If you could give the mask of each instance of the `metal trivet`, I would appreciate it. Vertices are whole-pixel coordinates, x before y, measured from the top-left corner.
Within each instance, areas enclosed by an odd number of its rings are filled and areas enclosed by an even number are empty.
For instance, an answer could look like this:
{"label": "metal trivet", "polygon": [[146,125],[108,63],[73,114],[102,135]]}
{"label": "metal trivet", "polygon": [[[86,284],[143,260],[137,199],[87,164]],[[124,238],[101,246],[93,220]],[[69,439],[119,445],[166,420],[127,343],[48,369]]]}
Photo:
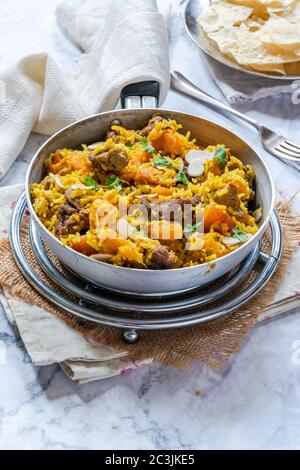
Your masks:
{"label": "metal trivet", "polygon": [[[239,308],[257,294],[268,281],[276,269],[280,258],[282,247],[282,234],[279,220],[275,210],[271,216],[270,225],[272,240],[272,245],[270,253],[261,252],[259,242],[255,248],[239,267],[223,277],[221,282],[216,281],[203,287],[175,293],[166,293],[157,295],[121,293],[92,285],[74,274],[69,276],[64,269],[60,270],[53,262],[53,258],[45,248],[33,223],[30,224],[30,238],[32,248],[37,260],[47,276],[60,287],[58,292],[44,282],[34,270],[26,257],[22,245],[20,234],[20,229],[26,208],[26,197],[23,193],[17,203],[12,217],[10,239],[12,251],[16,262],[20,270],[29,283],[44,297],[56,305],[82,319],[108,326],[119,328],[123,330],[123,338],[128,342],[134,342],[138,340],[140,330],[167,329],[192,326],[227,315]],[[255,265],[260,261],[263,267],[246,287],[233,298],[229,297],[230,292],[253,274]]]}

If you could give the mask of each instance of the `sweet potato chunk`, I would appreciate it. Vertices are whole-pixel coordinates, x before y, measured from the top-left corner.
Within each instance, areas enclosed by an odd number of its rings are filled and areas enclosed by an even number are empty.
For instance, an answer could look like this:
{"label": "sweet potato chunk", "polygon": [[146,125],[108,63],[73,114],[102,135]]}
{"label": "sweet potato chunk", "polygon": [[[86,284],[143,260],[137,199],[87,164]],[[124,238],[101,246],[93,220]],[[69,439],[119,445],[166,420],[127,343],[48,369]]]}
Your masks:
{"label": "sweet potato chunk", "polygon": [[118,251],[118,255],[120,256],[126,261],[133,264],[134,265],[139,265],[143,264],[143,255],[137,251],[135,247],[125,245],[120,247]]}
{"label": "sweet potato chunk", "polygon": [[228,253],[228,249],[225,248],[212,237],[208,236],[209,237],[205,239],[205,248],[207,248],[211,249],[213,253],[215,253],[218,258],[223,256]]}
{"label": "sweet potato chunk", "polygon": [[104,253],[112,254],[116,254],[119,248],[124,245],[126,244],[126,240],[121,238],[111,238],[113,239],[107,238],[109,239],[103,240],[102,245],[102,249]]}
{"label": "sweet potato chunk", "polygon": [[234,227],[235,223],[227,212],[225,208],[220,207],[216,205],[211,205],[204,209],[204,231],[209,232],[212,225],[215,225],[215,230],[219,229],[221,224],[225,224],[229,231]]}
{"label": "sweet potato chunk", "polygon": [[82,235],[79,240],[73,240],[72,243],[71,248],[85,255],[90,256],[96,253],[97,253],[96,250],[87,243],[87,239],[86,235]]}
{"label": "sweet potato chunk", "polygon": [[135,179],[136,183],[155,185],[167,186],[167,187],[175,184],[175,178],[176,172],[172,169],[160,170],[156,168],[150,164],[142,164],[137,170],[135,175]]}
{"label": "sweet potato chunk", "polygon": [[160,150],[167,154],[182,155],[184,150],[184,146],[181,141],[178,133],[176,133],[169,129],[166,129],[160,137],[150,140],[150,141],[154,148],[158,151]]}
{"label": "sweet potato chunk", "polygon": [[73,171],[81,171],[82,174],[88,174],[92,169],[91,163],[87,157],[83,152],[79,151],[65,151],[57,150],[53,155],[52,153],[51,159],[48,165],[49,171],[55,174],[59,173],[63,175]]}

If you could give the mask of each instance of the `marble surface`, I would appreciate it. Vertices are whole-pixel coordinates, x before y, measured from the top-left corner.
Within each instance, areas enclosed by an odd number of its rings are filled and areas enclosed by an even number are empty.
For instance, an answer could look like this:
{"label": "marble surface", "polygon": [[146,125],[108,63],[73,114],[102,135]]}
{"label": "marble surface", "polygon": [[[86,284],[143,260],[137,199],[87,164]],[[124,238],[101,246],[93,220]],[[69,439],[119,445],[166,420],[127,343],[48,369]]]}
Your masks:
{"label": "marble surface", "polygon": [[[82,386],[70,382],[57,366],[38,368],[33,367],[22,345],[10,327],[0,307],[0,449],[245,449],[300,449],[300,311],[255,327],[241,351],[223,372],[207,373],[197,363],[187,373],[156,365],[145,367],[129,374]],[[48,50],[62,66],[78,55],[79,51],[71,45],[59,30],[55,22],[54,11],[58,0],[47,0],[41,10],[39,0],[12,0],[9,4],[0,2],[0,32],[7,40],[0,43],[0,58],[12,58],[25,52]],[[159,0],[160,5],[168,17],[172,68],[179,70],[216,97],[223,99],[221,93],[212,81],[197,49],[188,39],[184,30],[181,14],[184,2],[177,0]],[[278,190],[291,198],[300,187],[299,176],[265,153],[261,147],[254,129],[224,117],[194,101],[170,91],[164,107],[197,114],[214,120],[238,133],[259,150],[269,165]],[[250,106],[239,107],[243,112],[257,118],[291,138],[299,141],[300,106],[291,104],[291,97],[262,101]],[[23,181],[27,166],[34,152],[46,137],[33,134],[12,169],[0,183],[3,186]],[[300,208],[299,195],[293,201]]]}

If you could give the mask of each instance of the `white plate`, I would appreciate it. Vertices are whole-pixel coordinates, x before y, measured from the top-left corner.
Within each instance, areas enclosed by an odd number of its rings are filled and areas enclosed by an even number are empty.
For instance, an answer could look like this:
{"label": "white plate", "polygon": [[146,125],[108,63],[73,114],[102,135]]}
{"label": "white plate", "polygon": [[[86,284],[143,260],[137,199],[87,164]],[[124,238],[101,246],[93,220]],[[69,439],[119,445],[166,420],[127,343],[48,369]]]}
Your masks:
{"label": "white plate", "polygon": [[217,46],[214,45],[213,42],[208,40],[208,39],[198,26],[197,19],[208,7],[210,3],[210,0],[189,0],[185,9],[185,24],[189,35],[193,41],[197,44],[200,49],[211,57],[224,64],[234,69],[254,76],[280,80],[300,80],[300,75],[285,74],[284,76],[279,74],[268,72],[261,72],[248,69],[239,65],[239,64],[229,57],[227,57],[220,52]]}

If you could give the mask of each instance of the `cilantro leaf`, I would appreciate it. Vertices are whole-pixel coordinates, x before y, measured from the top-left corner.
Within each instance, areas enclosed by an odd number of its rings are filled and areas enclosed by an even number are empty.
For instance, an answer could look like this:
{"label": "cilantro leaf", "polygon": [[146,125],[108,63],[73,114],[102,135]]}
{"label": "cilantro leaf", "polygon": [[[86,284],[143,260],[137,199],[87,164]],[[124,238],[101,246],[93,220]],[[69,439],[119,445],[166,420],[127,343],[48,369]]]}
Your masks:
{"label": "cilantro leaf", "polygon": [[168,167],[172,166],[172,163],[167,160],[166,157],[162,156],[158,156],[154,162],[152,164],[155,166],[161,166]]}
{"label": "cilantro leaf", "polygon": [[217,161],[218,165],[220,169],[224,169],[226,165],[227,161],[226,154],[226,149],[223,147],[221,147],[216,150],[214,157]]}
{"label": "cilantro leaf", "polygon": [[141,146],[141,150],[145,151],[150,154],[154,153],[155,152],[155,148],[147,141],[147,137],[141,137],[139,143]]}
{"label": "cilantro leaf", "polygon": [[108,186],[118,191],[122,190],[122,187],[120,178],[116,176],[112,175],[107,178],[106,183]]}
{"label": "cilantro leaf", "polygon": [[97,182],[91,177],[90,176],[86,176],[84,180],[85,185],[88,186],[94,187],[97,186]]}
{"label": "cilantro leaf", "polygon": [[179,171],[176,176],[176,180],[178,183],[182,183],[182,184],[186,185],[190,183],[190,181],[187,177],[183,171]]}
{"label": "cilantro leaf", "polygon": [[198,223],[190,224],[186,224],[184,227],[184,231],[185,233],[189,233],[193,232],[192,233],[196,232],[197,228],[201,225],[201,222],[196,222]]}
{"label": "cilantro leaf", "polygon": [[235,227],[232,231],[232,236],[238,240],[244,242],[248,240],[248,234],[239,229],[240,228]]}

